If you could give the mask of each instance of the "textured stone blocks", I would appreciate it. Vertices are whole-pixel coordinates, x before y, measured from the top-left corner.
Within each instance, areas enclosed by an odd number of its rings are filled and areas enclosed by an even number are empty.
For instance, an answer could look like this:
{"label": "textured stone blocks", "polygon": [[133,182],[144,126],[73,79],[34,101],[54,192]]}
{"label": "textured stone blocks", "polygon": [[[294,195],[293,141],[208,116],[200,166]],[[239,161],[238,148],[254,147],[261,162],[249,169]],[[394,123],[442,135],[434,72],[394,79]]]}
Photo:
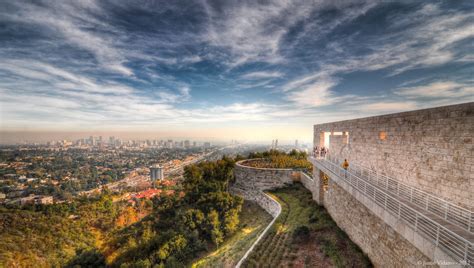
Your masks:
{"label": "textured stone blocks", "polygon": [[[359,119],[322,124],[314,126],[314,145],[322,145],[321,132],[349,132],[349,145],[344,142],[342,136],[330,136],[330,153],[339,158],[347,158],[351,162],[365,166],[450,201],[469,209],[473,209],[474,199],[474,191],[472,185],[474,178],[474,147],[473,143],[474,135],[474,102],[462,104]],[[381,140],[378,134],[382,131],[386,132],[386,139]]]}

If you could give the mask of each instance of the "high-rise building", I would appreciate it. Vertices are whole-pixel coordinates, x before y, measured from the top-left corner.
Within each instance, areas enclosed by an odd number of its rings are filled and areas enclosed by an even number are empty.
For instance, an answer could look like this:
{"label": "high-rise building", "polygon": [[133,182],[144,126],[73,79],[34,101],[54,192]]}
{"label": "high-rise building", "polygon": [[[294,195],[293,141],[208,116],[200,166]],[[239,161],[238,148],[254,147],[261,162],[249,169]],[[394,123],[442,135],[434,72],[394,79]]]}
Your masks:
{"label": "high-rise building", "polygon": [[185,140],[184,142],[184,146],[186,149],[190,148],[190,141],[189,140]]}
{"label": "high-rise building", "polygon": [[204,142],[204,148],[210,148],[211,147],[211,143],[209,142]]}
{"label": "high-rise building", "polygon": [[95,145],[95,140],[93,136],[90,136],[89,140],[89,144],[93,146]]}
{"label": "high-rise building", "polygon": [[164,172],[162,167],[158,165],[154,165],[150,167],[150,177],[151,181],[162,180],[164,179]]}
{"label": "high-rise building", "polygon": [[298,148],[298,140],[296,138],[295,143],[295,147]]}

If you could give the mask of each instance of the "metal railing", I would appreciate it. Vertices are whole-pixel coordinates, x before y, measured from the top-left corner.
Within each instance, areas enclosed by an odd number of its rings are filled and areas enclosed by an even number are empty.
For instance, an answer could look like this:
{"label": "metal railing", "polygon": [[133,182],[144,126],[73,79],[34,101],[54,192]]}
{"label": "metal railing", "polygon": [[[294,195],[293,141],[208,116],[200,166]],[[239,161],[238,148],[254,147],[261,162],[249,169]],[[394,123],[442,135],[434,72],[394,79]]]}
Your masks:
{"label": "metal railing", "polygon": [[320,165],[330,171],[338,177],[335,181],[340,178],[353,187],[357,189],[366,196],[377,204],[396,217],[404,221],[416,232],[422,235],[429,240],[436,246],[442,249],[462,264],[470,264],[474,263],[474,247],[473,242],[455,233],[397,199],[383,190],[375,183],[365,180],[354,174],[349,170],[345,170],[338,165],[324,159],[311,157],[311,161]]}
{"label": "metal railing", "polygon": [[[436,215],[445,220],[470,232],[474,232],[474,213],[467,209],[456,205],[450,202],[423,191],[392,178],[388,177],[366,167],[357,164],[351,163],[348,170],[363,179],[375,184],[381,188],[394,195],[412,203],[418,207]],[[330,155],[326,155],[326,159],[335,164],[339,164],[342,162]]]}

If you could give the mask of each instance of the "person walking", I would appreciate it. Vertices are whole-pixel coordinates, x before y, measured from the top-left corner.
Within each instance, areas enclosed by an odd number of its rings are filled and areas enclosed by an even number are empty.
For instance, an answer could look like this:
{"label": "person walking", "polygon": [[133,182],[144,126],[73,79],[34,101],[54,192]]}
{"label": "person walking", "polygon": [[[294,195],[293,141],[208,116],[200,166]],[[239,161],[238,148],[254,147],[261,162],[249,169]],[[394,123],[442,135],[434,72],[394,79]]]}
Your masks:
{"label": "person walking", "polygon": [[345,171],[344,170],[344,175],[347,179],[347,172],[349,165],[349,163],[347,159],[344,159],[344,161],[342,165],[342,166]]}

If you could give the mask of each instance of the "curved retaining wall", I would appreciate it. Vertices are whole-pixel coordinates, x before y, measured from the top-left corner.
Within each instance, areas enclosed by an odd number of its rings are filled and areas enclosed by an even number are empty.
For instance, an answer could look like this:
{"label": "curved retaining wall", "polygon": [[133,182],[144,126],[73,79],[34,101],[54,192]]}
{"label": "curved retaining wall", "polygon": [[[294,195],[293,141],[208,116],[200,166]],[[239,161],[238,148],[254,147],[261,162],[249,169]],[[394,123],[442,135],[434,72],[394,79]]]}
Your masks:
{"label": "curved retaining wall", "polygon": [[235,181],[233,186],[245,190],[260,190],[260,191],[273,189],[286,186],[288,184],[292,184],[295,177],[298,176],[298,172],[291,169],[262,168],[258,168],[247,166],[246,163],[252,161],[259,160],[257,159],[251,159],[247,160],[244,160],[237,162],[234,171]]}
{"label": "curved retaining wall", "polygon": [[255,190],[244,190],[239,188],[233,187],[231,187],[230,192],[235,195],[241,196],[243,199],[256,202],[256,203],[271,215],[274,217],[278,216],[281,210],[281,206],[273,199],[261,191]]}
{"label": "curved retaining wall", "polygon": [[237,162],[234,171],[235,182],[231,185],[230,190],[232,194],[240,196],[244,199],[256,202],[261,207],[271,215],[273,219],[237,264],[236,268],[239,268],[254,248],[265,235],[269,229],[274,223],[281,212],[281,207],[279,203],[268,195],[263,192],[263,190],[268,190],[286,186],[287,185],[293,183],[296,172],[290,169],[257,168],[251,167],[246,165],[246,162],[258,160],[256,159],[250,159]]}

